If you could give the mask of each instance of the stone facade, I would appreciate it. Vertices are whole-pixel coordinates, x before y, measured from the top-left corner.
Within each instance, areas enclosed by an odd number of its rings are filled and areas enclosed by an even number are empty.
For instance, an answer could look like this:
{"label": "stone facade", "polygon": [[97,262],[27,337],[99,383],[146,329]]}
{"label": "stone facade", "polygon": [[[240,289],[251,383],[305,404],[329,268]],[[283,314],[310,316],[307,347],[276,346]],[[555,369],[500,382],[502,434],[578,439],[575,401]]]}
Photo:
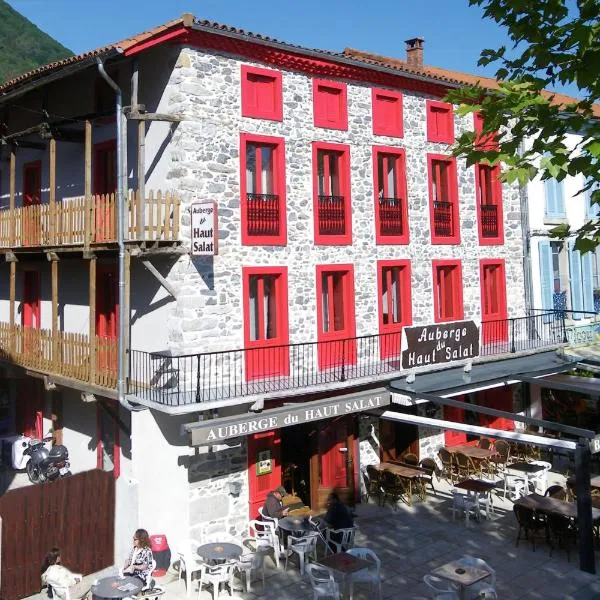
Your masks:
{"label": "stone facade", "polygon": [[360,482],[360,495],[362,499],[366,494],[365,475],[366,465],[376,464],[380,463],[379,418],[367,415],[361,415],[358,419],[358,436],[359,454]]}
{"label": "stone facade", "polygon": [[[354,264],[356,335],[378,333],[376,261],[381,259],[410,258],[412,265],[413,323],[433,322],[432,259],[454,258],[462,260],[465,318],[480,320],[479,258],[505,258],[509,316],[521,316],[524,309],[522,254],[519,196],[517,186],[504,186],[505,246],[480,246],[478,242],[474,170],[457,161],[460,208],[461,245],[430,245],[430,235],[426,152],[449,154],[447,145],[426,142],[425,95],[409,92],[404,93],[404,135],[403,139],[372,135],[370,85],[348,83],[348,132],[313,127],[312,78],[297,72],[283,71],[283,121],[278,122],[242,117],[240,102],[240,65],[253,63],[232,57],[183,47],[167,88],[168,112],[184,114],[186,120],[177,127],[169,147],[171,163],[166,183],[182,197],[182,235],[185,244],[189,244],[189,206],[192,201],[215,200],[219,208],[219,254],[213,258],[183,258],[172,268],[168,278],[178,290],[177,304],[169,320],[169,340],[172,351],[192,353],[243,347],[243,325],[241,287],[241,266],[288,266],[289,323],[290,343],[316,340],[316,298],[315,265],[345,263]],[[287,213],[288,241],[286,246],[242,246],[240,207],[240,132],[285,137],[286,147]],[[336,142],[350,144],[353,244],[348,246],[315,246],[313,239],[313,198],[311,141]],[[372,152],[373,144],[405,148],[410,236],[410,245],[375,245]],[[456,135],[472,127],[472,118],[455,118]]]}

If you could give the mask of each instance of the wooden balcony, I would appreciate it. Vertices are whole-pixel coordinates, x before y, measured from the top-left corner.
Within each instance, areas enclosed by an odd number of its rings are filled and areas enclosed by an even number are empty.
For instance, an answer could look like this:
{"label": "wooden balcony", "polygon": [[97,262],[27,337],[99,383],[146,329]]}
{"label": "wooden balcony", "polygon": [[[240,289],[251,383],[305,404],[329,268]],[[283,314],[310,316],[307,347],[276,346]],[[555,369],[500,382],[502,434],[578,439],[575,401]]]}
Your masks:
{"label": "wooden balcony", "polygon": [[[0,248],[26,248],[76,246],[88,247],[100,244],[114,244],[117,240],[117,206],[115,194],[66,199],[53,204],[40,204],[0,210]],[[124,240],[131,242],[175,242],[179,240],[180,200],[171,193],[152,193],[143,201],[138,193],[131,191],[127,200],[127,222]]]}
{"label": "wooden balcony", "polygon": [[21,326],[0,322],[0,360],[34,371],[48,375],[66,378],[84,384],[106,388],[116,388],[117,378],[117,340],[97,337],[92,347],[88,336],[82,334],[68,333],[60,331],[53,334],[50,330],[26,328]]}

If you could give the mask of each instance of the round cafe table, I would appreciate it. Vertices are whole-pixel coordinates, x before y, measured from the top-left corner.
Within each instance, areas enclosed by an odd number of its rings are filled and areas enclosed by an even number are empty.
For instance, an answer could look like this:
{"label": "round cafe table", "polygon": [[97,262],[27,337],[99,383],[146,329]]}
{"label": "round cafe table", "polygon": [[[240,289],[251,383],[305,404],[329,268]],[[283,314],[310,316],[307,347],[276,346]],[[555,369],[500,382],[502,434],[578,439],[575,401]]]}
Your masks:
{"label": "round cafe table", "polygon": [[99,580],[98,583],[91,587],[91,591],[95,599],[118,599],[136,596],[142,589],[144,584],[139,578],[132,576],[125,576],[121,578],[118,576],[110,576]]}
{"label": "round cafe table", "polygon": [[197,549],[197,554],[205,560],[220,561],[236,559],[240,557],[243,552],[242,547],[236,544],[230,543],[225,543],[215,542],[201,545]]}
{"label": "round cafe table", "polygon": [[308,520],[307,518],[289,516],[279,519],[278,524],[279,528],[289,532],[316,532],[317,530]]}

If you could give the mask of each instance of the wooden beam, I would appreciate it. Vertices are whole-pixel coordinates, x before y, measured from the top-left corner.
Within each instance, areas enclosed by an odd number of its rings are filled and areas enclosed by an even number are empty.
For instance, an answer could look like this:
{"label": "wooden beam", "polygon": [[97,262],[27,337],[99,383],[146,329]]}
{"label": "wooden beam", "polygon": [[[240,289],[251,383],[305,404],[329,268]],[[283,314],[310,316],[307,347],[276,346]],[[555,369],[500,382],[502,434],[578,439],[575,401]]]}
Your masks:
{"label": "wooden beam", "polygon": [[178,123],[184,120],[184,117],[179,115],[172,115],[160,113],[147,113],[132,111],[127,114],[127,119],[131,120],[154,121],[161,121]]}
{"label": "wooden beam", "polygon": [[49,200],[50,222],[50,238],[51,244],[56,244],[57,231],[56,208],[56,139],[50,139],[49,146]]}
{"label": "wooden beam", "polygon": [[90,367],[90,383],[94,384],[96,379],[96,259],[94,255],[89,262],[89,341],[90,345],[89,349]]}
{"label": "wooden beam", "polygon": [[61,141],[82,144],[80,143],[85,143],[85,133],[81,131],[77,131],[72,129],[62,129],[53,127],[49,132],[45,132],[41,134],[42,139],[56,139]]}
{"label": "wooden beam", "polygon": [[131,280],[131,261],[130,252],[125,252],[125,279],[124,294],[125,298],[123,316],[125,320],[124,347],[124,351],[126,354],[124,378],[127,381],[129,377],[129,366],[130,362],[129,358],[131,354],[130,349],[130,333],[131,329],[130,324],[130,302]]}
{"label": "wooden beam", "polygon": [[165,279],[151,262],[147,259],[143,259],[141,262],[148,271],[153,274],[153,275],[172,297],[176,299],[177,298],[176,293],[174,289],[169,282]]}
{"label": "wooden beam", "polygon": [[136,220],[137,237],[144,240],[145,214],[145,208],[146,204],[145,197],[145,145],[146,125],[145,121],[141,120],[138,123],[138,154],[137,177],[138,189],[137,191],[138,199],[135,205],[137,209]]}
{"label": "wooden beam", "polygon": [[53,433],[54,444],[63,444],[63,409],[62,396],[60,392],[50,392],[51,396],[51,400],[52,412],[51,416]]}
{"label": "wooden beam", "polygon": [[84,161],[84,189],[85,203],[84,226],[85,231],[84,236],[84,247],[88,250],[92,237],[92,212],[93,208],[92,203],[92,171],[91,167],[92,161],[92,128],[90,119],[85,121],[85,138]]}
{"label": "wooden beam", "polygon": [[16,223],[15,216],[15,205],[16,183],[16,155],[15,148],[12,146],[10,154],[9,181],[9,207],[11,215],[10,226],[10,246],[15,246],[15,227]]}
{"label": "wooden beam", "polygon": [[52,324],[52,355],[54,363],[59,364],[60,360],[59,329],[58,302],[58,260],[51,260],[51,302]]}
{"label": "wooden beam", "polygon": [[11,333],[11,339],[10,344],[11,352],[14,352],[15,348],[14,326],[15,324],[15,311],[16,289],[16,262],[10,262],[10,269],[9,292],[9,322]]}

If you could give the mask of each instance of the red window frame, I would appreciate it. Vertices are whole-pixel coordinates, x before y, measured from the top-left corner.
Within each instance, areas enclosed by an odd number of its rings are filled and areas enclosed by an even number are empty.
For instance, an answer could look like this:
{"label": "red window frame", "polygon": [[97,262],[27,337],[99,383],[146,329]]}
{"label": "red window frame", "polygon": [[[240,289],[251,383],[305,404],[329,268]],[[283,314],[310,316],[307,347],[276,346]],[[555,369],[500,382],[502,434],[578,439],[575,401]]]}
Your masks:
{"label": "red window frame", "polygon": [[[93,195],[111,194],[117,191],[117,156],[116,139],[112,139],[106,141],[94,144],[93,151]],[[112,166],[115,173],[111,174],[108,166],[105,157],[111,154],[115,157]],[[112,179],[114,185],[109,185]]]}
{"label": "red window frame", "polygon": [[[97,436],[96,455],[96,466],[98,470],[104,470],[103,457],[104,446],[102,432],[102,412],[104,409],[97,402],[96,409],[96,432]],[[112,416],[106,415],[113,423],[114,428],[113,457],[113,475],[116,480],[120,475],[120,436],[119,425],[114,421]],[[118,412],[117,404],[111,407]],[[108,402],[113,402],[109,400]]]}
{"label": "red window frame", "polygon": [[[241,108],[243,117],[257,118],[278,121],[283,121],[282,78],[282,73],[279,71],[245,65],[241,65]],[[271,107],[265,101],[268,96],[272,96]]]}
{"label": "red window frame", "polygon": [[377,88],[372,88],[372,108],[373,134],[376,135],[403,138],[403,97],[402,93],[394,91]]}
{"label": "red window frame", "polygon": [[[343,364],[356,364],[356,339],[354,277],[354,268],[352,264],[336,264],[334,265],[316,265],[317,320],[318,359],[320,370],[340,365],[340,356],[343,355]],[[332,274],[342,274],[342,315],[344,327],[337,331],[324,331],[324,318],[322,302],[323,294],[322,278],[324,274]],[[334,314],[334,322],[336,313],[335,298],[328,298],[329,314]],[[335,344],[341,340],[349,340],[342,344]]]}
{"label": "red window frame", "polygon": [[[480,284],[482,335],[482,343],[487,344],[494,342],[503,341],[508,340],[508,317],[506,283],[506,267],[504,259],[480,259]],[[493,298],[497,301],[498,308],[496,312],[486,310],[486,300]],[[495,275],[498,279],[494,282],[488,280],[486,276],[486,270],[495,266]]]}
{"label": "red window frame", "polygon": [[[22,205],[25,206],[37,205],[41,203],[41,192],[42,184],[41,179],[42,169],[41,160],[26,162],[23,166],[23,188]],[[30,173],[34,173],[36,180],[35,189],[31,190],[31,184]]]}
{"label": "red window frame", "polygon": [[473,114],[473,124],[475,135],[474,145],[478,150],[485,151],[490,151],[499,150],[498,137],[498,133],[490,133],[483,135],[482,133],[484,126],[484,121],[483,116],[478,111]]}
{"label": "red window frame", "polygon": [[[275,246],[287,244],[286,177],[285,168],[285,141],[283,137],[266,136],[244,133],[240,133],[240,182],[241,204],[241,239],[243,245],[271,245]],[[255,234],[249,230],[254,228],[249,217],[250,208],[248,199],[247,162],[248,158],[247,151],[248,144],[254,144],[267,145],[273,147],[273,194],[278,196],[277,200],[271,199],[265,200],[268,205],[263,222],[263,231]],[[268,229],[275,229],[272,216],[273,211],[278,209],[279,213],[278,220],[278,233],[269,234]]]}
{"label": "red window frame", "polygon": [[[500,179],[500,166],[496,165],[492,166],[481,163],[475,163],[475,177],[476,201],[478,228],[479,245],[502,245],[504,241],[503,212],[502,191],[502,183]],[[493,218],[493,214],[485,214],[489,209],[484,209],[483,206],[491,206],[495,207],[496,230],[496,235],[484,235],[490,229],[490,225],[487,224],[487,220]],[[489,198],[483,197],[482,192],[482,172],[488,173],[491,179],[490,192]]]}
{"label": "red window frame", "polygon": [[23,291],[21,313],[21,322],[23,327],[33,329],[41,329],[41,284],[39,271],[31,269],[23,271]]}
{"label": "red window frame", "polygon": [[[462,264],[460,260],[432,260],[433,290],[434,322],[438,323],[464,320],[463,290]],[[442,291],[445,297],[451,296],[453,310],[451,315],[441,315],[442,308],[438,298],[438,270],[444,268],[452,267],[452,287],[449,293]]]}
{"label": "red window frame", "polygon": [[[430,221],[431,239],[431,244],[460,244],[460,226],[458,188],[456,163],[456,159],[447,155],[433,154],[427,154]],[[447,236],[436,234],[435,221],[435,217],[436,209],[434,205],[434,196],[433,175],[435,166],[433,161],[440,161],[449,164],[448,177],[448,200],[451,204],[452,234]]]}
{"label": "red window frame", "polygon": [[452,104],[431,100],[426,100],[427,122],[427,141],[441,143],[453,144],[455,140],[453,110]]}
{"label": "red window frame", "polygon": [[[243,309],[246,379],[250,380],[258,378],[289,375],[289,331],[288,308],[288,269],[285,265],[274,267],[242,267],[242,305]],[[254,276],[275,276],[275,326],[277,334],[274,338],[251,340],[250,295],[250,278]],[[264,296],[264,282],[259,281],[259,295]],[[265,328],[265,323],[259,323],[259,332]]]}
{"label": "red window frame", "polygon": [[[352,223],[351,200],[350,169],[350,147],[346,144],[337,144],[321,142],[313,142],[312,147],[313,191],[313,203],[314,237],[315,244],[328,245],[352,245]],[[323,217],[323,211],[320,210],[318,160],[319,151],[334,152],[340,154],[338,169],[338,185],[340,194],[336,195],[343,198],[343,204],[344,234],[338,234],[320,233],[320,217]],[[327,182],[329,177],[328,172],[328,165],[324,177]],[[336,194],[325,194],[332,197]]]}
{"label": "red window frame", "polygon": [[[403,328],[412,324],[411,277],[411,260],[401,259],[403,260],[378,260],[377,265],[377,281],[378,303],[380,342],[380,355],[382,360],[393,357],[400,358],[401,333]],[[400,294],[400,320],[395,323],[384,323],[384,284],[387,283],[388,294],[387,299],[387,315],[392,312],[392,301],[390,292],[392,268],[399,268]]]}
{"label": "red window frame", "polygon": [[[318,79],[313,79],[313,110],[314,126],[331,129],[348,130],[347,92],[347,84],[328,80]],[[333,103],[332,96],[338,97],[338,106],[337,115],[332,115],[330,110],[329,103]],[[335,94],[331,94],[332,90]]]}
{"label": "red window frame", "polygon": [[[408,210],[408,197],[406,179],[406,161],[405,150],[384,146],[373,146],[373,170],[374,192],[375,236],[376,244],[409,244]],[[385,212],[391,211],[393,207],[383,208],[379,196],[379,155],[389,155],[397,158],[397,167],[395,175],[395,185],[400,194],[401,203],[398,209],[398,215],[401,220],[401,234],[389,234],[385,231],[387,218]],[[384,192],[383,198],[392,198],[386,194],[387,184],[385,180],[382,185]]]}

